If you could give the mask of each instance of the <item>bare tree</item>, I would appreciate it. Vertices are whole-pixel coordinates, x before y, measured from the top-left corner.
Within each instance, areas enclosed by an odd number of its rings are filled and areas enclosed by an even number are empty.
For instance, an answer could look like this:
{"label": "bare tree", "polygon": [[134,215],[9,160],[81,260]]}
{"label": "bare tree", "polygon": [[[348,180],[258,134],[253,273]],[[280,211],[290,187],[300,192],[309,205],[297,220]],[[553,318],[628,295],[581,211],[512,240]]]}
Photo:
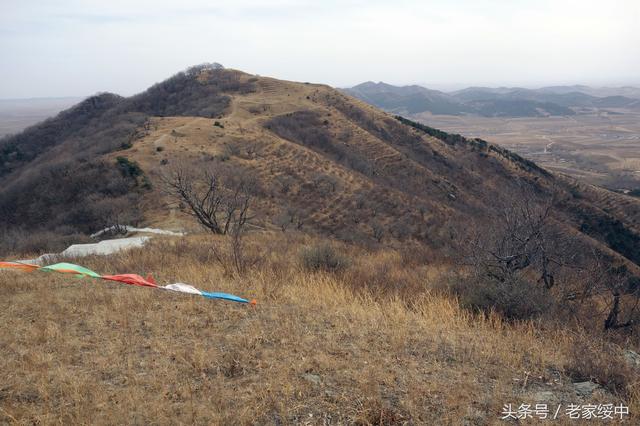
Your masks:
{"label": "bare tree", "polygon": [[555,273],[561,267],[569,264],[568,239],[555,230],[551,217],[558,198],[554,195],[541,200],[523,191],[517,191],[509,195],[508,200],[499,205],[492,223],[476,226],[464,254],[464,263],[475,268],[477,272],[497,281],[503,282],[512,280],[525,271],[536,271],[538,283],[543,283],[546,289],[553,288],[556,280]]}
{"label": "bare tree", "polygon": [[284,233],[290,226],[294,225],[296,230],[300,230],[302,228],[304,219],[303,218],[303,213],[293,208],[288,208],[274,218],[274,222]]}
{"label": "bare tree", "polygon": [[591,303],[595,312],[599,312],[600,316],[605,317],[603,325],[604,330],[627,328],[636,325],[640,320],[640,285],[638,285],[638,278],[633,276],[625,265],[613,266],[614,261],[610,256],[599,251],[594,248],[590,251],[586,266],[581,269],[578,278],[578,286],[564,297],[568,300],[583,304]]}
{"label": "bare tree", "polygon": [[237,232],[244,230],[244,227],[249,219],[249,208],[252,197],[251,184],[242,178],[241,178],[228,193],[224,200],[224,217],[225,217],[223,233],[227,235],[230,231]]}
{"label": "bare tree", "polygon": [[294,179],[289,175],[279,175],[274,178],[275,187],[278,188],[281,193],[285,194],[289,193],[289,192],[294,184]]}
{"label": "bare tree", "polygon": [[252,198],[251,183],[241,175],[238,179],[226,179],[225,186],[220,172],[213,170],[207,170],[198,176],[183,168],[175,168],[168,176],[164,175],[162,179],[167,193],[177,201],[184,204],[188,207],[188,213],[195,217],[202,226],[215,234],[227,234],[235,225],[242,230],[249,219],[249,208]]}
{"label": "bare tree", "polygon": [[516,188],[513,192],[502,191],[503,200],[494,200],[495,211],[492,217],[478,218],[474,224],[465,223],[459,230],[466,237],[460,240],[459,253],[455,254],[461,265],[459,276],[447,284],[449,290],[458,295],[463,305],[486,312],[494,310],[511,319],[527,319],[542,315],[555,306],[550,289],[556,285],[557,276],[565,262],[564,237],[556,232],[552,217],[556,197],[542,197],[540,193],[532,193],[524,189]]}
{"label": "bare tree", "polygon": [[[549,303],[558,302],[558,306],[573,312],[577,303],[602,317],[604,330],[627,328],[640,322],[640,280],[632,275],[627,268],[612,256],[595,247],[589,249],[586,242],[571,238],[562,232],[553,221],[553,210],[558,198],[554,196],[542,199],[522,193],[511,193],[508,202],[498,209],[493,223],[474,227],[474,235],[470,238],[463,257],[463,265],[470,266],[474,278],[480,278],[480,286],[489,287],[494,286],[499,290],[486,297],[493,303],[504,303],[504,299],[511,301],[513,294],[530,298],[534,296],[545,296],[537,303]],[[534,289],[536,293],[523,293],[525,287]]]}
{"label": "bare tree", "polygon": [[171,172],[170,176],[163,176],[163,180],[168,194],[178,201],[187,205],[188,209],[188,213],[195,217],[201,225],[216,234],[224,234],[220,224],[220,218],[222,207],[223,197],[220,187],[220,181],[218,175],[212,172],[206,171],[203,176],[197,177],[190,173],[184,168],[176,168]]}
{"label": "bare tree", "polygon": [[211,246],[211,253],[214,259],[229,273],[234,272],[238,274],[243,274],[250,263],[246,258],[243,237],[246,231],[246,226],[252,218],[249,214],[255,188],[255,181],[245,173],[236,170],[235,173],[219,170],[207,170],[198,175],[188,171],[185,167],[174,169],[170,175],[162,176],[166,192],[178,202],[188,207],[188,213],[195,217],[204,228],[215,234],[228,236],[226,249],[216,243]]}

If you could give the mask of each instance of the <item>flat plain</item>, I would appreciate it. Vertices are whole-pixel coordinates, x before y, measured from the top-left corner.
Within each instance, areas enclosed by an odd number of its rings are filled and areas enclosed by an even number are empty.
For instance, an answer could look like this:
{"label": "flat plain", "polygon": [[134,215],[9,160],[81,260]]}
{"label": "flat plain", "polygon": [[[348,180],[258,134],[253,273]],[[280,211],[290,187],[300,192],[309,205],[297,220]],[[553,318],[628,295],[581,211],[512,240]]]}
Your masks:
{"label": "flat plain", "polygon": [[548,169],[586,180],[587,182],[618,190],[630,190],[640,187],[640,110],[617,110],[606,112],[596,111],[564,117],[514,118],[434,115],[423,113],[412,117],[430,126],[449,132],[461,134],[468,137],[478,137],[512,150]]}
{"label": "flat plain", "polygon": [[0,137],[10,134],[16,134],[28,127],[55,115],[59,112],[72,106],[81,100],[81,98],[73,97],[65,97],[61,98],[44,98],[22,99],[0,99]]}

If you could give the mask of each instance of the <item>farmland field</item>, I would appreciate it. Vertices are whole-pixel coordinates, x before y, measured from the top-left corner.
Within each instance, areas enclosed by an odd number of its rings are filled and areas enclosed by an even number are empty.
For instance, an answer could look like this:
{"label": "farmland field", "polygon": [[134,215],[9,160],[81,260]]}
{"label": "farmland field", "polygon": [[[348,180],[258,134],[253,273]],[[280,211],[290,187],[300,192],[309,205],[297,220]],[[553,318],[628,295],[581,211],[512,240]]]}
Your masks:
{"label": "farmland field", "polygon": [[621,110],[614,113],[595,112],[566,117],[520,118],[493,118],[470,116],[454,116],[422,114],[412,117],[430,126],[470,137],[478,137],[503,146],[518,153],[548,169],[568,174],[594,184],[602,185],[612,189],[632,189],[640,187],[640,111]]}

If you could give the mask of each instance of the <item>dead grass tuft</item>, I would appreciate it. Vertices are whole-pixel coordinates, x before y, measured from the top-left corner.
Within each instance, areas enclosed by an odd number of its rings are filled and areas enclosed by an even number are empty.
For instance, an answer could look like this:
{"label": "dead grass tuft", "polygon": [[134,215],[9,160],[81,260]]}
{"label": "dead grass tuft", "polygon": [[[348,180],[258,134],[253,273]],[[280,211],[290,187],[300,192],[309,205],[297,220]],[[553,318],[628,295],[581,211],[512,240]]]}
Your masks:
{"label": "dead grass tuft", "polygon": [[626,397],[633,391],[633,387],[639,385],[638,375],[624,358],[620,349],[610,344],[594,341],[585,337],[575,341],[569,361],[565,368],[568,375],[577,382],[590,381],[597,383],[612,393]]}

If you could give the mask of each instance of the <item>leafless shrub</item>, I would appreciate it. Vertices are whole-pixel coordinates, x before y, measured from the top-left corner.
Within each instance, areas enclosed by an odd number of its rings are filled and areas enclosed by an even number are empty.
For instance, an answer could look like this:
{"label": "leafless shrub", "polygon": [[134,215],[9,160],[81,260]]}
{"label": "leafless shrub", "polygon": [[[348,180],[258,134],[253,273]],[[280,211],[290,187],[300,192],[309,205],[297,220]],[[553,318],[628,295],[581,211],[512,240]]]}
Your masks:
{"label": "leafless shrub", "polygon": [[380,223],[376,221],[371,224],[371,230],[373,238],[379,243],[381,242],[383,238],[385,233],[385,229],[383,225]]}
{"label": "leafless shrub", "polygon": [[346,256],[338,252],[334,247],[327,243],[316,245],[303,249],[300,255],[302,266],[309,271],[324,271],[337,272],[345,269],[351,264],[350,259]]}
{"label": "leafless shrub", "polygon": [[211,241],[207,255],[207,260],[212,259],[222,267],[227,275],[243,275],[251,267],[257,264],[261,260],[261,256],[255,255],[251,255],[247,249],[244,238],[246,230],[243,225],[234,224],[231,230],[223,241]]}
{"label": "leafless shrub", "polygon": [[634,372],[618,349],[614,346],[608,343],[599,344],[596,348],[594,341],[584,338],[574,343],[569,363],[565,367],[566,372],[574,381],[591,381],[599,384],[614,394],[625,396],[634,382],[634,377],[637,384],[637,372]]}
{"label": "leafless shrub", "polygon": [[12,228],[8,229],[0,229],[0,256],[16,256],[41,254],[62,251],[72,244],[74,244],[91,241],[86,235],[75,233],[72,230],[59,228],[54,231],[28,231],[17,228]]}
{"label": "leafless shrub", "polygon": [[551,234],[550,217],[556,200],[550,198],[539,204],[527,193],[515,193],[506,204],[497,209],[495,220],[487,225],[475,224],[468,248],[464,254],[464,263],[471,266],[476,274],[501,282],[517,280],[527,269],[536,269],[540,280],[548,290],[554,286],[555,280],[553,271],[555,267],[565,263],[556,257],[556,253],[552,252],[555,239]]}
{"label": "leafless shrub", "polygon": [[514,277],[501,281],[479,276],[465,277],[454,273],[448,280],[440,283],[441,288],[458,297],[460,304],[464,307],[474,311],[488,313],[492,311],[498,312],[505,318],[513,320],[524,320],[538,317],[549,311],[553,305],[552,300],[543,288],[536,286],[525,280]]}
{"label": "leafless shrub", "polygon": [[395,220],[391,225],[389,230],[392,235],[396,238],[400,240],[404,240],[409,237],[412,233],[412,223],[415,222],[413,218],[409,216],[404,216]]}
{"label": "leafless shrub", "polygon": [[587,262],[577,273],[577,283],[565,290],[563,297],[569,305],[573,304],[590,305],[592,313],[597,313],[599,317],[605,318],[603,322],[603,330],[630,329],[640,323],[640,286],[638,277],[634,276],[625,265],[615,264],[611,257],[593,248],[588,254]]}
{"label": "leafless shrub", "polygon": [[338,187],[338,181],[335,177],[322,173],[316,173],[312,179],[312,183],[314,187],[316,192],[323,195],[327,195],[336,191]]}
{"label": "leafless shrub", "polygon": [[572,255],[565,237],[556,231],[552,223],[552,214],[557,201],[555,195],[543,199],[524,189],[505,194],[505,199],[497,204],[496,215],[492,220],[479,221],[471,227],[470,236],[463,246],[460,262],[469,272],[465,275],[458,275],[444,287],[459,296],[462,304],[473,309],[484,311],[494,310],[511,319],[524,319],[540,316],[553,307],[553,298],[550,291],[556,284],[557,277],[563,267],[571,267]]}
{"label": "leafless shrub", "polygon": [[293,227],[297,230],[301,229],[304,223],[304,216],[301,212],[296,209],[288,208],[282,212],[274,218],[274,224],[278,226],[284,233],[288,228]]}

